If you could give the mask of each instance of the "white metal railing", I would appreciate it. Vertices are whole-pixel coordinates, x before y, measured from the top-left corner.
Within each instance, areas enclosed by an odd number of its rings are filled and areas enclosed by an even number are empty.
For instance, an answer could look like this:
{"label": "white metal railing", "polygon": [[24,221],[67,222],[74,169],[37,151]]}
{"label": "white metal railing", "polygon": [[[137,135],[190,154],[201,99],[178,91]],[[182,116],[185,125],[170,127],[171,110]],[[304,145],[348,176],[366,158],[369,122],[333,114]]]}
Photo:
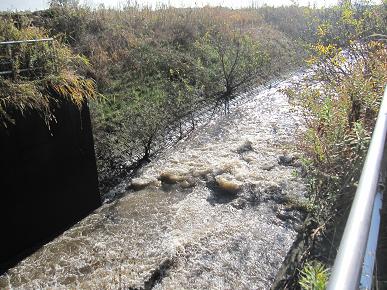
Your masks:
{"label": "white metal railing", "polygon": [[28,40],[12,41],[6,41],[0,42],[0,45],[10,45],[17,44],[30,43],[45,42],[49,42],[53,41],[53,38],[45,38],[41,39],[34,39]]}
{"label": "white metal railing", "polygon": [[386,86],[384,95],[374,130],[361,176],[344,232],[328,285],[328,290],[340,290],[371,289],[376,250],[380,220],[380,211],[382,199],[382,187],[380,187],[382,162],[385,149],[385,145],[387,129],[387,86]]}
{"label": "white metal railing", "polygon": [[6,69],[0,70],[0,75],[11,75],[15,78],[22,72],[30,72],[38,70],[44,67],[31,67],[30,63],[26,64],[26,67],[22,68],[17,68],[16,63],[19,61],[17,60],[18,56],[13,56],[12,51],[12,47],[15,46],[24,44],[31,45],[35,45],[39,43],[46,42],[51,46],[51,54],[53,69],[56,70],[56,65],[54,60],[55,56],[54,39],[52,38],[45,38],[41,39],[36,39],[13,41],[6,41],[0,42],[0,48],[6,48],[6,55],[4,56],[0,55],[0,65],[8,68]]}

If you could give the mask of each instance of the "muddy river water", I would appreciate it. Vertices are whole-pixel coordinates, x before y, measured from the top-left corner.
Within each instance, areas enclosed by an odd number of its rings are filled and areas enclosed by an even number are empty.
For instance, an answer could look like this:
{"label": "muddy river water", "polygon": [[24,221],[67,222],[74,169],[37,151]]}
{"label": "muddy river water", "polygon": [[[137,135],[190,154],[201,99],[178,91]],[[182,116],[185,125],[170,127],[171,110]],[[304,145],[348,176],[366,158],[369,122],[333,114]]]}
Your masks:
{"label": "muddy river water", "polygon": [[121,198],[99,209],[0,277],[0,288],[29,289],[43,288],[120,289],[269,289],[272,282],[295,238],[303,215],[290,204],[302,202],[306,189],[300,174],[299,162],[297,158],[296,137],[303,129],[302,115],[297,108],[289,104],[288,99],[281,91],[302,75],[298,73],[272,86],[249,93],[233,105],[229,115],[216,118],[206,126],[202,126],[172,148],[168,148],[152,162],[141,169],[137,176],[127,187],[127,193]]}

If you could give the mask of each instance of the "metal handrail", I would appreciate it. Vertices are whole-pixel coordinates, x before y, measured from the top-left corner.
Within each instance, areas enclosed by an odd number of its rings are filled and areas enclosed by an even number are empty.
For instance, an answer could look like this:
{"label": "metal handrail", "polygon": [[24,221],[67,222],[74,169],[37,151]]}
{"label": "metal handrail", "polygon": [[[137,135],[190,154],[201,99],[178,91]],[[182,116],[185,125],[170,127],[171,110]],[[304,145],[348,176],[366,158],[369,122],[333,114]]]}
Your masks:
{"label": "metal handrail", "polygon": [[359,289],[360,276],[366,251],[368,238],[370,233],[371,221],[375,200],[380,174],[381,165],[384,153],[387,129],[387,86],[386,86],[384,95],[376,123],[359,183],[352,205],[341,242],[328,285],[328,290],[350,290]]}
{"label": "metal handrail", "polygon": [[[10,66],[6,69],[8,70],[0,71],[0,76],[7,75],[13,75],[13,78],[17,78],[20,72],[30,72],[42,69],[42,67],[35,67],[31,68],[28,64],[28,68],[22,68],[16,69],[12,55],[12,49],[13,45],[16,45],[27,44],[31,45],[43,42],[48,42],[52,49],[51,55],[53,58],[55,54],[54,39],[55,38],[43,38],[41,39],[32,39],[24,40],[10,41],[6,41],[0,42],[0,46],[3,46],[7,48],[7,55],[5,56],[0,56],[1,58],[5,59],[9,59],[9,61],[4,62],[4,61],[0,64],[4,65],[7,64]],[[57,68],[55,62],[53,62],[53,67],[55,71]]]}
{"label": "metal handrail", "polygon": [[52,38],[46,38],[42,39],[34,39],[28,40],[12,41],[6,41],[0,42],[0,45],[6,45],[19,44],[28,43],[45,42],[49,42],[55,40]]}

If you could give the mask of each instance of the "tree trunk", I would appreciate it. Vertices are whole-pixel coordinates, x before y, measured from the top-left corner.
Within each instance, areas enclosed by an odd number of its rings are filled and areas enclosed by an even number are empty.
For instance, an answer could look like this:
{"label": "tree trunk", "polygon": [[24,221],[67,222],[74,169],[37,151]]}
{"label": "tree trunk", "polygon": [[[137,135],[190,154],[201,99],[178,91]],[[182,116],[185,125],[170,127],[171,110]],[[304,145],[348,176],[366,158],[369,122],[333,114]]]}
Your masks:
{"label": "tree trunk", "polygon": [[191,114],[191,118],[192,130],[195,130],[195,121],[194,116],[195,115]]}
{"label": "tree trunk", "polygon": [[145,145],[144,148],[144,155],[142,159],[147,162],[150,162],[150,155],[152,140],[152,139],[151,137]]}
{"label": "tree trunk", "polygon": [[230,95],[228,92],[224,98],[224,114],[227,115],[229,114],[230,110],[230,105],[229,107],[230,101]]}
{"label": "tree trunk", "polygon": [[183,137],[182,124],[180,120],[179,122],[179,139],[180,141]]}

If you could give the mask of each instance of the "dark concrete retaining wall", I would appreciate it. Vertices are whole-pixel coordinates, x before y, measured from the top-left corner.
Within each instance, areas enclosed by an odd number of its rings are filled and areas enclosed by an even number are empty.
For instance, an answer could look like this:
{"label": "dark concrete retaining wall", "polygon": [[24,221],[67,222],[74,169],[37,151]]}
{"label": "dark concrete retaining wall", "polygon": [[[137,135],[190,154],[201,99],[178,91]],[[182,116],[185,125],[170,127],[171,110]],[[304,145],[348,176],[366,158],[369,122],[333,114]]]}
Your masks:
{"label": "dark concrete retaining wall", "polygon": [[35,112],[30,112],[24,116],[16,115],[16,125],[5,129],[0,127],[0,231],[1,235],[0,244],[0,274],[21,259],[84,217],[100,205],[95,157],[88,105],[84,105],[81,111],[70,102],[61,99],[59,108],[55,110],[56,122],[51,122],[50,131],[41,117]]}

